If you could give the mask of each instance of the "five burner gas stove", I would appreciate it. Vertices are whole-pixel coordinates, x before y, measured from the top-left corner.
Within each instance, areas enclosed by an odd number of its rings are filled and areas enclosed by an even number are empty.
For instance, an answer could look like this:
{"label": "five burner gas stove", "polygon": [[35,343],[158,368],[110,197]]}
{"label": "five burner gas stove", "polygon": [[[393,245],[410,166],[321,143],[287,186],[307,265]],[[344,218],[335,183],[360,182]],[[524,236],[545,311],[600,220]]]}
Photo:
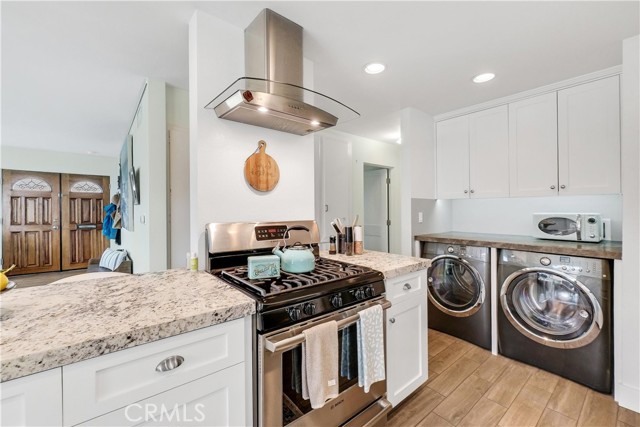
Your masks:
{"label": "five burner gas stove", "polygon": [[[291,221],[274,223],[209,223],[206,228],[206,237],[208,256],[206,269],[256,300],[257,306],[256,326],[259,332],[265,332],[291,325],[365,301],[378,297],[385,292],[383,274],[369,268],[318,257],[319,232],[315,221]],[[289,273],[282,271],[280,278],[264,279],[248,279],[247,257],[251,256],[271,254],[272,249],[282,241],[287,227],[301,225],[309,229],[309,233],[302,230],[290,230],[287,242],[298,242],[311,246],[316,254],[315,269],[307,273]]]}

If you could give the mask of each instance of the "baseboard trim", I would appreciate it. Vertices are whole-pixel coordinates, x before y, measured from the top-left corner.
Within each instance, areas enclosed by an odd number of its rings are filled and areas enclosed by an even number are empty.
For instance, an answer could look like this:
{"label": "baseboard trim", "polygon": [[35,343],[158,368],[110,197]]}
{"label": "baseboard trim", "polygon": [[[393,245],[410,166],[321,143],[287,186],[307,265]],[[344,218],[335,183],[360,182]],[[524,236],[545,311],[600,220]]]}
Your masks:
{"label": "baseboard trim", "polygon": [[619,406],[629,409],[636,412],[640,412],[640,389],[623,384],[619,383],[615,387],[615,400],[618,402]]}

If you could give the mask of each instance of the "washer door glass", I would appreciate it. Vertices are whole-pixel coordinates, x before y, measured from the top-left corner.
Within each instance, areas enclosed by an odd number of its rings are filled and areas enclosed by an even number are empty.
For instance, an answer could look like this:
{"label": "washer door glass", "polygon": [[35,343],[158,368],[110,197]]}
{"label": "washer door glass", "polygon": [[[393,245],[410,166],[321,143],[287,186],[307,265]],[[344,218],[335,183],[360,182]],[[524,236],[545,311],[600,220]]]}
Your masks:
{"label": "washer door glass", "polygon": [[484,283],[475,269],[471,266],[458,258],[452,257],[444,257],[433,260],[429,272],[429,296],[434,304],[443,311],[453,315],[471,315],[477,311],[484,298]]}
{"label": "washer door glass", "polygon": [[536,334],[546,336],[555,340],[572,340],[585,334],[591,327],[596,318],[596,309],[593,305],[592,301],[580,285],[553,273],[532,271],[518,276],[512,280],[506,293],[506,302],[509,306],[510,313],[520,325]]}

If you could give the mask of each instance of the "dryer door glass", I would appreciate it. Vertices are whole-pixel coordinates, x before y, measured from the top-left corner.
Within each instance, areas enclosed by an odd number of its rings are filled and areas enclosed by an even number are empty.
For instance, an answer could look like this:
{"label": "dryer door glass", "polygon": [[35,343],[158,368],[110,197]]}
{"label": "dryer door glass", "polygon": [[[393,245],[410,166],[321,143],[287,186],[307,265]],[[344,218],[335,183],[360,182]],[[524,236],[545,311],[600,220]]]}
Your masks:
{"label": "dryer door glass", "polygon": [[511,313],[521,325],[539,335],[541,333],[555,340],[562,339],[574,339],[581,336],[588,331],[595,319],[595,308],[592,304],[592,301],[579,285],[552,273],[535,271],[521,275],[512,281],[507,294],[507,303],[509,304]]}
{"label": "dryer door glass", "polygon": [[429,270],[429,297],[436,307],[449,314],[456,316],[467,316],[477,312],[484,298],[484,284],[478,272],[470,265],[455,257],[444,257],[439,259],[434,259]]}

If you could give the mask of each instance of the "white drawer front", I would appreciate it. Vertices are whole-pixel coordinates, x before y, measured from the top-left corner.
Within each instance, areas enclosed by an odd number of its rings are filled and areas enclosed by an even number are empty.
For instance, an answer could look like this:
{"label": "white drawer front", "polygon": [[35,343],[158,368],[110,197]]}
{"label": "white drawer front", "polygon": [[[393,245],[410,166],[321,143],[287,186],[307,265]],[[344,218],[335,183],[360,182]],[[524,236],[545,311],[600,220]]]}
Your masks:
{"label": "white drawer front", "polygon": [[385,287],[388,299],[393,303],[401,302],[418,294],[424,294],[426,290],[425,286],[426,282],[426,270],[420,270],[420,271],[389,279],[385,281]]}
{"label": "white drawer front", "polygon": [[152,397],[85,422],[80,425],[85,426],[178,426],[245,426],[250,424],[245,418],[245,404],[244,383],[245,367],[242,363]]}
{"label": "white drawer front", "polygon": [[[64,419],[65,425],[73,425],[117,409],[210,374],[243,361],[244,357],[244,318],[232,321],[98,357],[63,367]],[[177,368],[163,372],[157,372],[156,367],[165,359],[173,356],[181,356],[185,360]]]}

